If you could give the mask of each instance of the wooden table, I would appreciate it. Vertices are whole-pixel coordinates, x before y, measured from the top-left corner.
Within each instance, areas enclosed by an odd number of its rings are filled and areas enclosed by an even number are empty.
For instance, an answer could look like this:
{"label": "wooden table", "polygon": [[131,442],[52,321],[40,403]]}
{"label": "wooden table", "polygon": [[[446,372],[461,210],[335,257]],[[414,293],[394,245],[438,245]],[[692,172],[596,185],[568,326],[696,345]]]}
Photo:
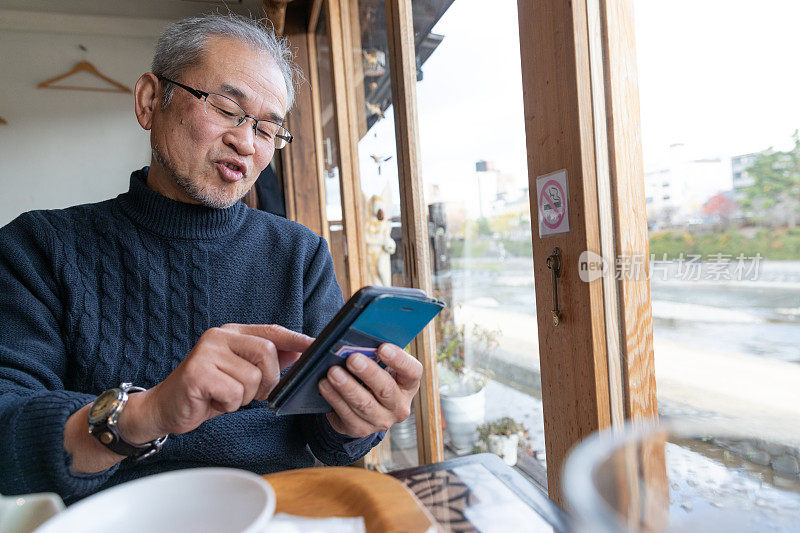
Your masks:
{"label": "wooden table", "polygon": [[263,476],[275,489],[277,497],[276,511],[305,517],[363,516],[368,532],[401,531],[413,532],[442,531],[502,531],[567,532],[565,514],[538,489],[517,472],[492,454],[479,454],[395,472],[389,475],[353,467],[323,467],[280,472]]}

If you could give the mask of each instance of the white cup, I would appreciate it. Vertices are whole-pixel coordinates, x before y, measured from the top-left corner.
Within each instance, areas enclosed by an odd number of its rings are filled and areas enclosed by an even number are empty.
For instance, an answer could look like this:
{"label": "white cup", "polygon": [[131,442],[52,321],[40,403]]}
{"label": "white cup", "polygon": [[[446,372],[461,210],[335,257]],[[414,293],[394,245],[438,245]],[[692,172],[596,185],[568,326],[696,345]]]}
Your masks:
{"label": "white cup", "polygon": [[247,471],[227,468],[197,468],[158,474],[123,484],[98,493],[71,506],[42,525],[35,533],[84,533],[134,530],[155,533],[180,531],[226,533],[262,533],[275,511],[276,498],[273,489],[262,477]]}

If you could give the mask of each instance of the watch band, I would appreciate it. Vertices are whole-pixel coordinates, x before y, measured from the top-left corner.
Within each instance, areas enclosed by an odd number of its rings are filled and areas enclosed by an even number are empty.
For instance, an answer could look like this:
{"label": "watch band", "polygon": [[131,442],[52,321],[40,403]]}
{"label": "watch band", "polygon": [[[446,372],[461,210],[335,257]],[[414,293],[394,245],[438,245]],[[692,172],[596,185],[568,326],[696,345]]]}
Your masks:
{"label": "watch band", "polygon": [[118,419],[128,400],[128,392],[141,392],[147,389],[134,386],[130,383],[123,383],[117,388],[108,390],[100,396],[114,392],[118,395],[110,412],[99,420],[92,421],[91,408],[89,415],[89,432],[102,444],[117,454],[131,457],[138,461],[144,459],[160,451],[168,437],[168,435],[144,444],[139,445],[128,442],[120,435],[117,424]]}

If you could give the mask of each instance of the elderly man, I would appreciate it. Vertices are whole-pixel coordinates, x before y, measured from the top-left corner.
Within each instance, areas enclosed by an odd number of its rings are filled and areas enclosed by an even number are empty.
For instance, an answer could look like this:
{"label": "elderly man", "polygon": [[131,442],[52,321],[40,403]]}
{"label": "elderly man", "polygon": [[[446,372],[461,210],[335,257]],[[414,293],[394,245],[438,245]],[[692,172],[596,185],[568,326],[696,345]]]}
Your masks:
{"label": "elderly man", "polygon": [[112,200],[60,210],[27,212],[0,230],[0,490],[6,494],[56,490],[69,503],[112,485],[160,471],[206,465],[241,467],[260,473],[314,465],[314,457],[332,466],[353,463],[376,444],[390,425],[406,418],[421,375],[421,365],[406,352],[387,344],[378,351],[391,374],[361,355],[348,359],[347,372],[336,366],[318,386],[335,411],[323,415],[278,417],[263,403],[284,368],[292,364],[343,303],[325,240],[298,224],[247,207],[240,201],[275,153],[292,138],[281,125],[292,102],[294,69],[286,43],[248,18],[214,15],[172,23],[158,42],[151,72],[143,75],[135,85],[135,112],[140,125],[151,132],[151,166],[131,174],[129,191]]}

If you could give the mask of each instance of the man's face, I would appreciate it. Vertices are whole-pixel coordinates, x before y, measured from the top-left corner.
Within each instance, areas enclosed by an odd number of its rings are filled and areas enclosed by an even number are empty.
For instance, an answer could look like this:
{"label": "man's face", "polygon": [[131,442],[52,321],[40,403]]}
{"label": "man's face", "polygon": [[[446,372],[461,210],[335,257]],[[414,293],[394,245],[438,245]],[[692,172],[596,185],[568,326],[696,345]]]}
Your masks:
{"label": "man's face", "polygon": [[[273,157],[275,144],[256,139],[250,118],[238,127],[220,126],[204,108],[204,101],[174,85],[172,100],[166,109],[162,109],[160,97],[153,107],[151,141],[153,157],[148,183],[151,188],[175,200],[221,208],[231,206],[244,196]],[[211,36],[207,44],[207,50],[201,63],[186,70],[176,81],[199,90],[218,93],[233,99],[249,114],[258,118],[283,117],[286,111],[287,95],[285,80],[277,64],[268,53],[258,51],[237,40]]]}

